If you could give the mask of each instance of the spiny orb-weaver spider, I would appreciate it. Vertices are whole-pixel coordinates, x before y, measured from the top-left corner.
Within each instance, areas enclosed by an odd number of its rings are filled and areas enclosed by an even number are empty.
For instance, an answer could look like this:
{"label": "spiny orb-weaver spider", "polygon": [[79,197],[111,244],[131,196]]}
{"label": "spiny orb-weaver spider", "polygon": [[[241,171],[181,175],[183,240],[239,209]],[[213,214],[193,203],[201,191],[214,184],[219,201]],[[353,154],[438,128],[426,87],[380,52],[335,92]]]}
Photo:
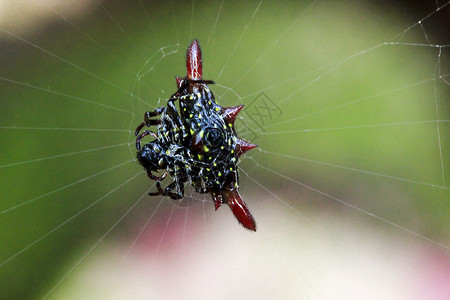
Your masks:
{"label": "spiny orb-weaver spider", "polygon": [[[256,231],[256,222],[238,192],[238,180],[237,163],[240,155],[258,146],[238,138],[235,131],[234,122],[243,105],[227,108],[219,106],[216,102],[213,94],[207,85],[215,82],[202,79],[202,58],[200,45],[195,39],[188,48],[186,56],[186,62],[187,74],[184,78],[176,77],[178,90],[168,99],[167,106],[145,113],[144,120],[135,130],[137,153],[137,159],[152,180],[156,181],[157,192],[148,193],[152,196],[162,195],[178,200],[184,197],[184,184],[189,181],[197,193],[211,193],[216,210],[224,203],[228,204],[237,220],[247,229]],[[159,183],[166,178],[168,174],[174,179],[164,190]],[[152,136],[154,140],[141,146],[141,140],[148,135]],[[146,130],[140,133],[144,126],[157,126],[157,132]],[[157,176],[152,173],[161,170],[166,170],[162,176]],[[180,112],[179,113],[175,104],[178,99]],[[150,119],[157,116],[160,118]]]}

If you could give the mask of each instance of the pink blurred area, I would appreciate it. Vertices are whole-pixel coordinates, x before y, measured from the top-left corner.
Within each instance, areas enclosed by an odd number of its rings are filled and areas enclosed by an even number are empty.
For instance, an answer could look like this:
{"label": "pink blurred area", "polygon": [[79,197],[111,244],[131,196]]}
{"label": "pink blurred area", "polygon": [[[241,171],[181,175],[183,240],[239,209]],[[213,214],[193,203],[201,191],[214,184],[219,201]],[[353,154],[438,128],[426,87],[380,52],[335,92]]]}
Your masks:
{"label": "pink blurred area", "polygon": [[416,266],[416,285],[420,299],[450,299],[450,257],[447,252],[444,252],[434,248],[428,247],[424,247],[419,253],[419,255]]}
{"label": "pink blurred area", "polygon": [[[345,216],[313,215],[310,222],[302,218],[292,208],[280,209],[279,204],[265,203],[254,208],[254,214],[258,221],[258,230],[255,234],[239,226],[228,209],[224,206],[215,213],[212,204],[206,202],[197,204],[187,209],[177,207],[150,221],[134,246],[133,241],[145,222],[140,222],[140,227],[121,243],[104,247],[83,264],[76,276],[63,283],[54,294],[56,298],[74,295],[78,298],[89,299],[105,298],[110,299],[351,299],[449,299],[450,273],[449,255],[444,249],[417,238],[408,238],[405,234],[381,230]],[[250,199],[249,203],[256,203],[256,199]]]}

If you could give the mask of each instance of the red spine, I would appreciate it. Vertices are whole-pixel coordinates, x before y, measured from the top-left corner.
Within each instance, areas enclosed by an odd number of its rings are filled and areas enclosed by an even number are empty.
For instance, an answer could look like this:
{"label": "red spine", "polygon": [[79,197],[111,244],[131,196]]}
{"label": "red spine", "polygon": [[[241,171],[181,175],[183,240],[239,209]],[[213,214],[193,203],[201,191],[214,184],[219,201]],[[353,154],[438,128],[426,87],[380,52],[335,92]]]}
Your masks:
{"label": "red spine", "polygon": [[202,78],[202,58],[201,49],[199,43],[195,38],[188,48],[186,56],[187,79],[196,80],[201,80]]}

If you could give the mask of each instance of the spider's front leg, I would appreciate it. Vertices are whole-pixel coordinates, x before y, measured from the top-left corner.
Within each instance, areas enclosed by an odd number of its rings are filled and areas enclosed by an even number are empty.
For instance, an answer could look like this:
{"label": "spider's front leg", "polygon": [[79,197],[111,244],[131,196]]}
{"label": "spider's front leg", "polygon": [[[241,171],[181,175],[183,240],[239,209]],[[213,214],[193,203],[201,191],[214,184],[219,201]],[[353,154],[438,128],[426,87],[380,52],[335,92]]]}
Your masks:
{"label": "spider's front leg", "polygon": [[168,107],[167,112],[170,116],[172,119],[174,123],[173,125],[175,125],[179,128],[183,128],[184,127],[181,119],[178,113],[175,103],[174,102],[179,99],[177,98],[172,97],[168,100],[167,109]]}
{"label": "spider's front leg", "polygon": [[[169,196],[171,199],[176,200],[182,199],[184,196],[184,183],[180,183],[176,181],[175,181],[170,184],[163,190],[161,186],[159,180],[156,185],[158,190],[158,192],[152,192],[148,194],[151,196],[156,196],[160,195],[165,196]],[[172,189],[173,191],[175,187],[177,191],[177,193],[172,192]]]}
{"label": "spider's front leg", "polygon": [[183,92],[189,85],[194,84],[214,84],[216,83],[212,80],[196,79],[181,78],[177,77],[177,84],[179,84],[179,87],[177,91],[171,97],[171,98],[178,97],[183,94]]}
{"label": "spider's front leg", "polygon": [[[164,193],[165,196],[169,196],[170,198],[174,200],[178,200],[184,198],[184,182],[179,182],[175,181],[165,188]],[[172,192],[176,187],[176,193]]]}
{"label": "spider's front leg", "polygon": [[168,99],[166,114],[169,116],[168,121],[172,127],[173,128],[178,128],[175,130],[179,130],[182,134],[177,134],[173,136],[173,140],[178,140],[177,136],[181,136],[181,140],[186,134],[185,127],[181,118],[177,110],[176,106],[174,102],[179,99],[176,97],[172,97]]}
{"label": "spider's front leg", "polygon": [[145,136],[150,135],[156,139],[158,137],[156,133],[152,131],[146,130],[146,131],[139,135],[136,139],[136,146],[137,150],[140,150],[141,146],[141,141]]}
{"label": "spider's front leg", "polygon": [[152,125],[157,125],[161,124],[161,120],[157,119],[158,120],[153,120],[149,118],[160,115],[163,111],[164,111],[165,107],[160,107],[155,110],[150,112],[146,112],[144,115],[144,121],[136,128],[135,132],[135,136],[137,136],[142,128],[145,126],[149,127]]}
{"label": "spider's front leg", "polygon": [[169,172],[167,171],[161,176],[160,177],[153,175],[151,171],[148,171],[147,174],[149,178],[158,182],[158,183],[166,178]]}

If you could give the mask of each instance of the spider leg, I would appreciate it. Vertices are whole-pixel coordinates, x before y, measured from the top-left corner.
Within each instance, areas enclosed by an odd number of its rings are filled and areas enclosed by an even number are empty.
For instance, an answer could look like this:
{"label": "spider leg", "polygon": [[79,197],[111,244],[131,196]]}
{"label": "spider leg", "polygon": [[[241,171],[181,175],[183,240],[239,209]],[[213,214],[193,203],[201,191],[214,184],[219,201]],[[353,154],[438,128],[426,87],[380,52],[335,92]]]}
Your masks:
{"label": "spider leg", "polygon": [[194,83],[201,84],[214,84],[216,83],[212,80],[208,80],[200,79],[196,80],[184,78],[183,79],[180,78],[181,81],[182,79],[182,84],[181,85],[175,93],[171,96],[169,100],[174,98],[177,99],[187,87],[191,84],[196,84]]}
{"label": "spider leg", "polygon": [[183,198],[184,198],[184,185],[179,186],[180,188],[177,193],[169,192],[167,194],[171,199],[175,200],[179,200]]}
{"label": "spider leg", "polygon": [[152,174],[151,171],[148,171],[147,174],[151,179],[159,182],[165,179],[167,176],[169,172],[167,171],[161,176],[159,177]]}
{"label": "spider leg", "polygon": [[174,102],[179,98],[170,98],[167,105],[168,107],[168,112],[172,118],[173,117],[175,119],[176,123],[180,128],[182,124],[181,119],[179,116],[177,109]]}
{"label": "spider leg", "polygon": [[156,133],[152,131],[146,130],[136,138],[136,146],[137,150],[140,150],[141,146],[140,142],[145,136],[150,135],[155,138],[157,138],[157,137]]}
{"label": "spider leg", "polygon": [[159,120],[152,120],[149,118],[160,115],[165,109],[165,107],[161,107],[159,108],[158,108],[153,111],[149,112],[149,111],[144,114],[144,121],[136,128],[135,132],[135,136],[137,136],[142,128],[145,126],[149,127],[152,125],[158,125],[162,122]]}
{"label": "spider leg", "polygon": [[[176,200],[182,199],[184,196],[184,183],[180,183],[176,181],[174,181],[170,184],[163,190],[161,186],[160,181],[158,181],[156,185],[158,191],[149,193],[150,196],[156,196],[160,195],[165,196],[169,196],[171,199]],[[177,192],[177,193],[171,192],[176,188]]]}
{"label": "spider leg", "polygon": [[156,185],[156,186],[158,190],[158,192],[150,192],[149,195],[151,196],[155,196],[164,195],[164,191],[161,186],[159,180]]}
{"label": "spider leg", "polygon": [[143,122],[136,128],[135,133],[135,135],[136,137],[145,125],[145,122]]}
{"label": "spider leg", "polygon": [[[165,188],[164,192],[164,196],[169,196],[171,199],[176,200],[182,199],[184,196],[184,183],[180,183],[176,181],[174,181]],[[172,191],[176,186],[177,193],[172,192]]]}
{"label": "spider leg", "polygon": [[160,107],[152,111],[147,111],[144,115],[144,121],[148,123],[151,117],[157,116],[161,114],[165,109],[165,107]]}
{"label": "spider leg", "polygon": [[150,127],[152,125],[159,125],[161,124],[161,120],[157,119],[158,120],[150,120],[142,122],[136,129],[135,132],[135,136],[137,136],[144,126]]}
{"label": "spider leg", "polygon": [[176,92],[171,96],[169,100],[173,98],[177,98],[177,96],[179,96],[182,92],[189,84],[190,83],[186,80],[183,80],[183,82]]}
{"label": "spider leg", "polygon": [[[160,184],[160,182],[157,182],[157,187],[158,191],[149,193],[150,196],[159,196],[157,195],[168,196],[174,200],[178,200],[184,197],[184,184],[180,185],[175,181],[170,184],[163,190]],[[176,193],[172,192],[176,185],[178,192]]]}
{"label": "spider leg", "polygon": [[175,103],[174,102],[179,98],[171,98],[168,100],[167,107],[167,114],[170,115],[169,121],[172,127],[175,128],[179,128],[181,132],[181,136],[185,136],[185,128],[181,119],[181,118],[178,113]]}
{"label": "spider leg", "polygon": [[187,81],[190,83],[194,83],[209,84],[214,84],[216,83],[212,80],[206,80],[200,79],[202,80],[196,80],[188,79]]}

